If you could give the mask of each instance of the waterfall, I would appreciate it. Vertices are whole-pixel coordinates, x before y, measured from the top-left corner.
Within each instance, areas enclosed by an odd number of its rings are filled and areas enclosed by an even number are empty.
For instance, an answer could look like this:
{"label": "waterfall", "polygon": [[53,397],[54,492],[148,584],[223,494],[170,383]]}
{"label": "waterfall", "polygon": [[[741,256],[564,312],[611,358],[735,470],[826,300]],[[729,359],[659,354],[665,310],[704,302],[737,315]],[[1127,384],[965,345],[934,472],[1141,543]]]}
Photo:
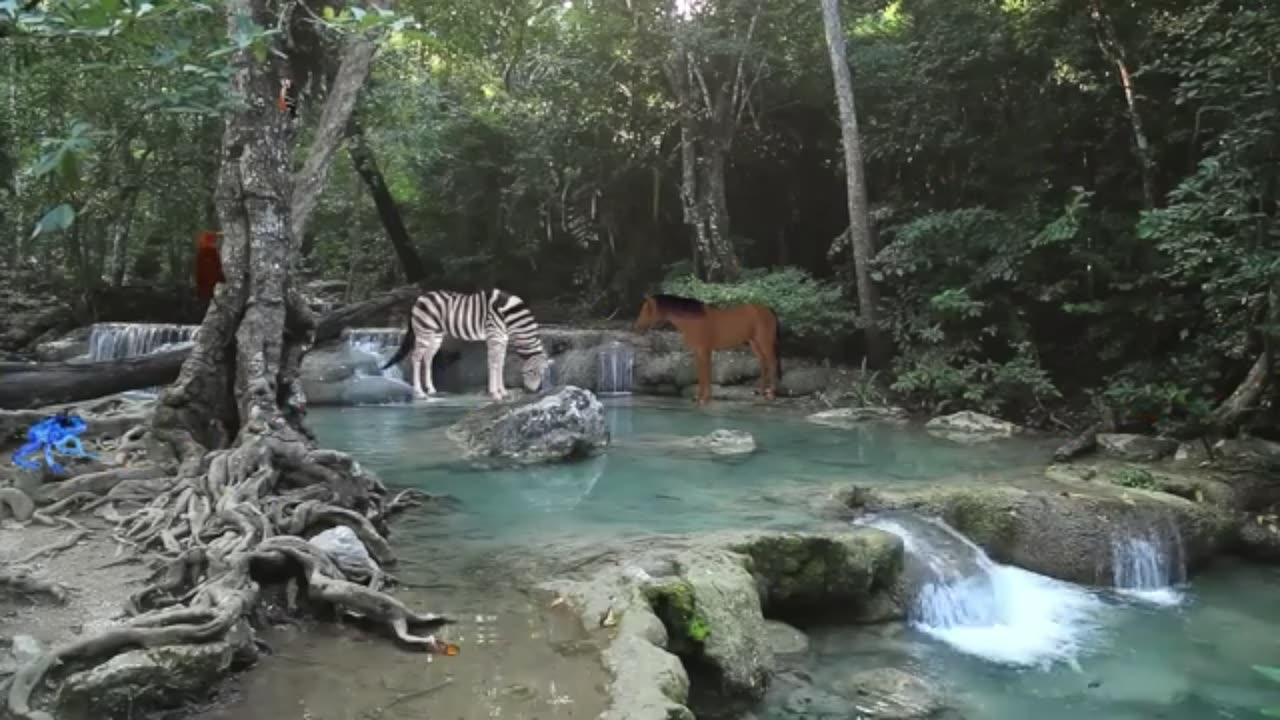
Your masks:
{"label": "waterfall", "polygon": [[619,341],[615,340],[602,347],[598,356],[599,367],[597,393],[605,395],[628,394],[632,391],[634,356],[632,348]]}
{"label": "waterfall", "polygon": [[1176,605],[1182,603],[1183,595],[1176,587],[1186,582],[1185,557],[1180,535],[1171,520],[1162,527],[1153,524],[1141,532],[1119,535],[1112,538],[1112,578],[1115,588],[1125,595],[1161,605]]}
{"label": "waterfall", "polygon": [[[348,348],[377,357],[379,367],[387,362],[398,348],[404,337],[404,328],[351,328],[344,330],[342,337]],[[393,366],[381,371],[381,376],[399,380],[405,380],[399,366]]]}
{"label": "waterfall", "polygon": [[199,325],[152,324],[138,323],[97,323],[92,326],[88,342],[88,359],[95,362],[128,358],[189,346],[194,341]]}
{"label": "waterfall", "polygon": [[914,627],[960,651],[995,663],[1022,666],[1042,666],[1061,661],[1076,667],[1076,657],[1095,628],[1094,616],[1103,606],[1102,601],[1084,588],[992,561],[983,550],[943,522],[907,513],[889,513],[858,521],[862,524],[888,531],[903,538],[906,554],[904,574],[912,602],[907,616]]}

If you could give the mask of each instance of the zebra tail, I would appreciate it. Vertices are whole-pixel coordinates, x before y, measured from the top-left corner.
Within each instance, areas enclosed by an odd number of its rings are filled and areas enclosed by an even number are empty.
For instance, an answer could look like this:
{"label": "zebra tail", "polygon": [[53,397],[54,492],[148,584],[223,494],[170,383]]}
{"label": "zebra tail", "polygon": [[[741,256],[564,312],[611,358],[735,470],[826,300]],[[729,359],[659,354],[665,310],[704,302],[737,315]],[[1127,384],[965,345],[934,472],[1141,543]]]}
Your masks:
{"label": "zebra tail", "polygon": [[412,317],[407,324],[405,335],[399,347],[396,352],[381,368],[385,370],[398,363],[409,353],[415,341],[415,336],[412,325]]}

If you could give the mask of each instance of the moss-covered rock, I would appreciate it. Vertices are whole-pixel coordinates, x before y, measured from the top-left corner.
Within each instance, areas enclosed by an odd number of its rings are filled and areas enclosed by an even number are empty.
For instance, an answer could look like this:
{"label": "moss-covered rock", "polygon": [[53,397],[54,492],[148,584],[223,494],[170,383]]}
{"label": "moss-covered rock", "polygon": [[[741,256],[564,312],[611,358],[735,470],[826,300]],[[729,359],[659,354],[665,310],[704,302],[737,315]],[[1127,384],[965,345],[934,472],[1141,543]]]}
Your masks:
{"label": "moss-covered rock", "polygon": [[1231,539],[1233,528],[1231,512],[1211,503],[1200,503],[1159,491],[1090,480],[1073,479],[1059,472],[1052,477],[1029,478],[1024,481],[996,484],[957,483],[937,484],[900,490],[880,490],[869,493],[863,487],[840,492],[837,496],[866,510],[905,509],[939,517],[979,545],[996,560],[1056,578],[1086,584],[1110,585],[1112,574],[1112,542],[1128,530],[1142,532],[1153,527],[1177,529],[1189,571],[1194,571]]}
{"label": "moss-covered rock", "polygon": [[774,533],[751,537],[730,546],[751,558],[750,568],[758,583],[763,604],[771,614],[794,615],[839,610],[851,620],[874,622],[902,617],[902,609],[897,600],[897,589],[903,561],[903,544],[901,538],[874,528],[863,528],[840,534]]}

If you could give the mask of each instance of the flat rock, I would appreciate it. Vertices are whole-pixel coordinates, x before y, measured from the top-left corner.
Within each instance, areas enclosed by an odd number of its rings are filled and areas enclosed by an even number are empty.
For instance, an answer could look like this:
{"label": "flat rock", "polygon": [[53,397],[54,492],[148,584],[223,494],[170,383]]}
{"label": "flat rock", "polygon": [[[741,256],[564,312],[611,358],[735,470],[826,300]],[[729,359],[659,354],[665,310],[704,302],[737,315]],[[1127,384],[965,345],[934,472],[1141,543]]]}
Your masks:
{"label": "flat rock", "polygon": [[1155,461],[1174,454],[1178,448],[1178,441],[1171,439],[1138,434],[1118,433],[1099,433],[1097,437],[1098,446],[1106,453],[1113,456],[1136,461]]}
{"label": "flat rock", "polygon": [[808,421],[816,424],[844,429],[853,429],[868,423],[877,423],[906,424],[909,420],[909,415],[905,409],[899,407],[889,406],[883,407],[863,406],[859,407],[838,408],[817,412],[806,417]]}
{"label": "flat rock", "polygon": [[567,386],[551,395],[521,399],[512,403],[496,403],[474,410],[448,429],[448,437],[460,445],[468,457],[499,459],[521,463],[549,462],[586,457],[607,446],[611,440],[601,403],[590,391],[574,386]]}
{"label": "flat rock", "polygon": [[1021,428],[1013,423],[980,413],[969,411],[963,411],[933,418],[926,423],[926,430],[931,434],[960,443],[971,444],[1012,437],[1020,432]]}
{"label": "flat rock", "polygon": [[928,682],[912,674],[893,668],[880,668],[855,672],[835,684],[839,694],[856,702],[865,717],[881,720],[923,720],[940,716],[947,708],[947,698],[935,682]]}

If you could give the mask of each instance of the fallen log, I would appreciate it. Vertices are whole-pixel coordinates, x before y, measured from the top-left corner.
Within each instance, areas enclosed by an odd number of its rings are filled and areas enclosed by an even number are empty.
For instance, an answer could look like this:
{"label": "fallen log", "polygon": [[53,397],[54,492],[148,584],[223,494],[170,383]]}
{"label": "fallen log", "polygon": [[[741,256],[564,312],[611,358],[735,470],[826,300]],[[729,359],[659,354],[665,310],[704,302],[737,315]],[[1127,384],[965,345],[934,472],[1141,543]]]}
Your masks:
{"label": "fallen log", "polygon": [[[190,349],[181,349],[162,353],[110,361],[89,363],[38,363],[0,362],[0,409],[22,409],[61,404],[105,396],[136,389],[166,385],[175,380]],[[405,286],[358,303],[345,306],[321,318],[316,328],[315,342],[319,343],[339,337],[343,329],[357,323],[364,318],[412,301],[422,291],[415,286]]]}

